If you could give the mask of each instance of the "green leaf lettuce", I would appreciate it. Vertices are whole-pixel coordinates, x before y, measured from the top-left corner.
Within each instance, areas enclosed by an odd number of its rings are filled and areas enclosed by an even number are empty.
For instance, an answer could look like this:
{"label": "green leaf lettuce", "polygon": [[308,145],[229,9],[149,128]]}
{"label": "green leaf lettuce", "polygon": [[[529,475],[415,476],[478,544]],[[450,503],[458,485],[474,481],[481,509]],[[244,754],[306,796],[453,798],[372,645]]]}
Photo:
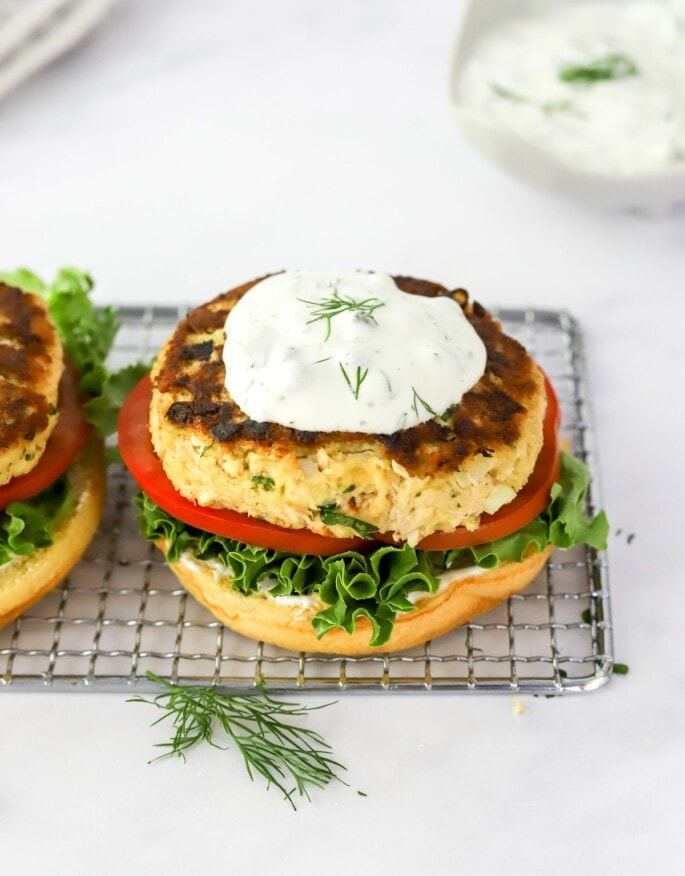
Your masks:
{"label": "green leaf lettuce", "polygon": [[242,542],[194,528],[170,516],[143,493],[136,498],[141,531],[146,540],[167,542],[167,561],[176,563],[185,552],[191,552],[197,559],[218,562],[230,572],[232,587],[245,594],[268,591],[271,596],[304,595],[317,594],[324,606],[313,618],[312,623],[319,639],[331,629],[340,628],[352,634],[360,617],[367,617],[372,627],[371,646],[385,645],[391,635],[397,614],[416,610],[409,594],[420,592],[435,594],[440,584],[439,573],[456,567],[477,565],[483,568],[493,568],[501,562],[521,561],[532,548],[540,552],[549,544],[564,549],[584,543],[598,549],[606,547],[608,524],[603,512],[592,518],[586,515],[586,498],[589,485],[589,471],[583,463],[563,453],[559,483],[554,485],[547,509],[524,528],[499,540],[469,548],[446,551],[422,551],[407,545],[382,545],[368,555],[351,551],[328,557],[296,554],[248,545]]}
{"label": "green leaf lettuce", "polygon": [[52,532],[59,522],[69,514],[73,506],[74,497],[66,476],[62,475],[56,482],[36,496],[28,500],[13,502],[0,512],[0,567],[18,557],[29,556],[38,548],[46,547],[52,544]]}

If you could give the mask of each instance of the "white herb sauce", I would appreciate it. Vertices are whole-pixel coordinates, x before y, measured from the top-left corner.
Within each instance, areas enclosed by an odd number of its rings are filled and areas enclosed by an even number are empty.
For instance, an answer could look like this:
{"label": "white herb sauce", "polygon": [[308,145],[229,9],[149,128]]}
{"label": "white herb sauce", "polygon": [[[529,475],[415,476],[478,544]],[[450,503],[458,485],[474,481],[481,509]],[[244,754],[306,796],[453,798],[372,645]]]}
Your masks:
{"label": "white herb sauce", "polygon": [[[685,167],[685,0],[639,0],[614,3],[594,2],[551,3],[544,12],[503,20],[477,40],[461,71],[457,85],[459,101],[557,157],[562,163],[588,172],[627,176],[656,173]],[[580,76],[564,82],[561,71],[586,67],[616,56],[636,69],[628,75],[621,73],[593,80]]]}
{"label": "white herb sauce", "polygon": [[484,372],[486,359],[485,347],[459,307],[450,297],[430,298],[403,293],[387,273],[290,271],[271,276],[255,285],[233,308],[225,324],[226,388],[243,411],[253,420],[274,422],[301,430],[393,433],[443,413],[477,382]]}

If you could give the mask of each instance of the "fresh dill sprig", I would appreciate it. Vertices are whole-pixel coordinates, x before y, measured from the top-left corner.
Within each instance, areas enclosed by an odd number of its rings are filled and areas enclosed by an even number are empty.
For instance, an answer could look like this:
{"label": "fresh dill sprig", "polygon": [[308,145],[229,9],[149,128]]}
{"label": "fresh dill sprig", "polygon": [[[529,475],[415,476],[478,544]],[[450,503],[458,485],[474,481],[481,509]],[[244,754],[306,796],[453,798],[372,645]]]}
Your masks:
{"label": "fresh dill sprig", "polygon": [[175,731],[171,740],[155,746],[168,750],[153,760],[176,756],[186,759],[186,751],[203,741],[216,748],[225,749],[216,740],[216,733],[222,731],[242,754],[249,778],[254,781],[255,775],[262,775],[268,786],[276,786],[295,810],[295,793],[310,800],[309,788],[325,788],[333,779],[345,784],[336,771],[346,769],[331,756],[331,746],[316,732],[290,723],[290,719],[305,716],[310,712],[328,705],[309,707],[274,699],[262,691],[260,695],[236,695],[224,693],[213,687],[187,687],[173,684],[148,671],[146,676],[165,690],[151,699],[137,696],[128,701],[152,704],[164,712],[151,726],[171,718]]}
{"label": "fresh dill sprig", "polygon": [[558,77],[561,81],[577,85],[589,85],[599,81],[619,80],[638,75],[639,69],[635,62],[627,55],[620,53],[612,53],[599,57],[587,64],[577,65],[568,65],[560,69]]}
{"label": "fresh dill sprig", "polygon": [[412,408],[416,416],[420,415],[419,414],[418,407],[419,403],[425,410],[425,411],[433,416],[437,416],[436,411],[432,409],[429,405],[418,393],[415,387],[412,386],[413,396],[412,404]]}
{"label": "fresh dill sprig", "polygon": [[373,313],[386,304],[375,297],[371,297],[361,300],[355,299],[350,296],[341,296],[336,288],[330,297],[314,301],[300,298],[296,300],[307,305],[311,308],[312,317],[305,323],[308,325],[321,320],[325,320],[327,328],[324,342],[328,340],[331,334],[331,322],[334,317],[346,312],[354,312],[358,317],[372,322],[377,325],[377,321]]}
{"label": "fresh dill sprig", "polygon": [[358,400],[361,387],[368,374],[369,368],[362,370],[361,366],[356,366],[355,380],[354,385],[343,363],[339,361],[339,365],[344,378],[355,399]]}

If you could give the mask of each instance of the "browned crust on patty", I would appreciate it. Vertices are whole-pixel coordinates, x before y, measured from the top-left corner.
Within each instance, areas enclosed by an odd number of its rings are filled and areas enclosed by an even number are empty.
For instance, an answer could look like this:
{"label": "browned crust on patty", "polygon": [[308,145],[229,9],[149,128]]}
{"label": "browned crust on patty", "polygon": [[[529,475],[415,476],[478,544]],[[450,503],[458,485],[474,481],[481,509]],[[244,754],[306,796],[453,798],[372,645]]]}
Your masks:
{"label": "browned crust on patty", "polygon": [[349,449],[357,442],[365,447],[375,446],[377,452],[395,460],[410,473],[428,474],[444,469],[456,469],[466,460],[478,455],[490,456],[500,447],[514,445],[519,438],[530,398],[537,392],[536,367],[526,351],[518,342],[503,333],[499,324],[478,303],[470,302],[464,290],[449,291],[439,284],[407,277],[395,277],[395,282],[405,292],[429,297],[449,296],[454,299],[483,341],[488,352],[485,374],[456,408],[417,426],[390,434],[378,434],[301,431],[270,422],[258,422],[248,418],[233,401],[224,387],[223,326],[232,307],[258,280],[247,283],[190,312],[177,328],[164,350],[153,375],[156,391],[174,396],[165,414],[169,422],[203,435],[207,443],[228,447],[241,443],[270,449],[271,453],[307,453],[323,441],[330,445],[344,441]]}
{"label": "browned crust on patty", "polygon": [[0,282],[0,412],[0,483],[5,483],[10,479],[31,469],[39,460],[48,437],[57,421],[56,408],[59,382],[63,369],[63,359],[61,345],[43,299],[33,293],[27,293]]}

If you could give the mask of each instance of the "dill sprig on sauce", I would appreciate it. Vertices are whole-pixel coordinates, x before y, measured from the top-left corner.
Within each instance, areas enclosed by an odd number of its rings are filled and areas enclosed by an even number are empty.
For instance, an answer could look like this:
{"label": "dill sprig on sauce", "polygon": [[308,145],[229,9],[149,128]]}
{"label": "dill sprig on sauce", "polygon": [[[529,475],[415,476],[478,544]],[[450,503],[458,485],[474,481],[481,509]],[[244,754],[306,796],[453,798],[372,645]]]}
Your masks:
{"label": "dill sprig on sauce", "polygon": [[358,400],[361,387],[368,374],[369,369],[367,368],[362,370],[361,366],[357,365],[354,377],[354,385],[343,363],[339,362],[340,369],[347,384],[356,400]]}
{"label": "dill sprig on sauce", "polygon": [[419,404],[425,409],[425,411],[433,416],[437,416],[436,411],[432,409],[428,403],[419,395],[415,387],[412,386],[413,395],[412,408],[416,416],[418,416],[419,412],[418,408]]}
{"label": "dill sprig on sauce", "polygon": [[216,740],[216,734],[221,731],[238,749],[243,757],[247,772],[252,781],[259,774],[266,780],[267,787],[276,786],[295,810],[295,794],[310,800],[309,788],[324,788],[333,780],[344,783],[336,771],[346,769],[331,756],[331,748],[317,732],[290,723],[290,719],[300,717],[331,704],[309,707],[274,699],[263,692],[259,695],[236,695],[224,693],[213,687],[186,687],[173,684],[148,671],[146,676],[165,689],[150,700],[137,695],[128,702],[142,702],[155,706],[164,712],[151,726],[171,718],[175,730],[171,740],[155,746],[168,749],[155,760],[176,756],[186,759],[186,751],[204,741],[216,748],[225,749]]}
{"label": "dill sprig on sauce", "polygon": [[639,74],[639,69],[635,62],[627,55],[620,53],[610,53],[585,64],[579,65],[568,65],[561,68],[559,72],[559,79],[564,82],[583,85],[587,85],[602,81],[625,79]]}
{"label": "dill sprig on sauce", "polygon": [[326,320],[326,334],[324,341],[329,339],[331,332],[331,322],[334,317],[346,312],[353,312],[359,317],[377,324],[374,312],[386,304],[375,297],[371,297],[360,300],[347,296],[341,296],[336,288],[331,296],[317,300],[297,299],[311,308],[312,317],[307,321],[308,325],[321,320]]}

